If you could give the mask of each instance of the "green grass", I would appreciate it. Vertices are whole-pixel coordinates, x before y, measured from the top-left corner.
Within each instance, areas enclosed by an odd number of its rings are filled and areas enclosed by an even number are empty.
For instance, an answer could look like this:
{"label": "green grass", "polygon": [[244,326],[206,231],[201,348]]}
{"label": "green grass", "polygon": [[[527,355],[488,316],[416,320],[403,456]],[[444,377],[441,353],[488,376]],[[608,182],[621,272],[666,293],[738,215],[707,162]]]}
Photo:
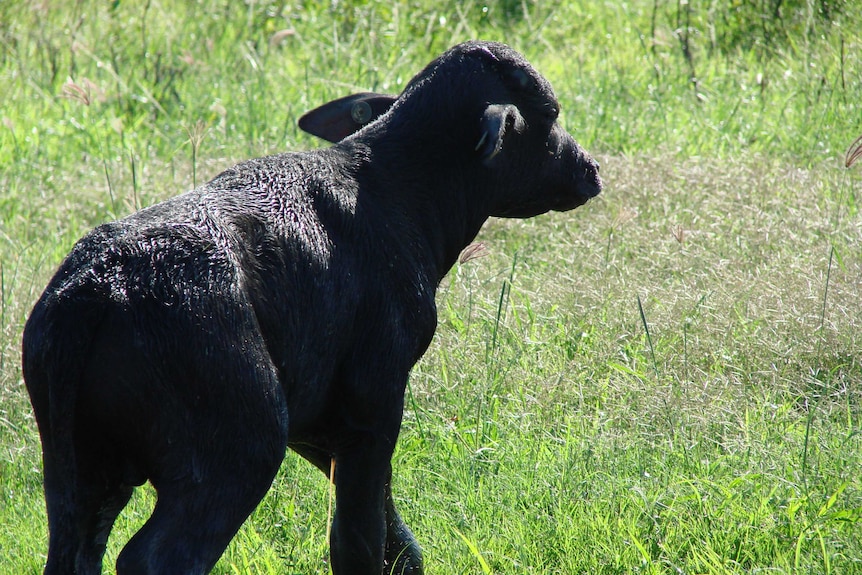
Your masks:
{"label": "green grass", "polygon": [[[844,151],[862,131],[862,10],[852,2],[801,0],[726,3],[450,2],[164,2],[144,0],[125,2],[0,3],[0,438],[0,568],[9,573],[40,573],[47,547],[38,435],[20,375],[20,333],[30,307],[73,242],[94,225],[186,190],[244,157],[321,145],[294,127],[300,112],[357,89],[397,92],[427,61],[454,43],[474,36],[505,41],[521,51],[552,81],[563,106],[562,122],[601,162],[607,191],[579,211],[521,221],[491,220],[480,236],[489,254],[455,267],[438,290],[439,328],[431,348],[412,374],[402,435],[395,458],[398,506],[422,543],[429,573],[862,574],[862,176],[859,165],[844,168]],[[327,573],[327,481],[296,456],[288,455],[272,489],[215,568],[218,574]],[[105,569],[154,504],[152,491],[141,489],[116,524]],[[781,19],[761,18],[779,5]]]}

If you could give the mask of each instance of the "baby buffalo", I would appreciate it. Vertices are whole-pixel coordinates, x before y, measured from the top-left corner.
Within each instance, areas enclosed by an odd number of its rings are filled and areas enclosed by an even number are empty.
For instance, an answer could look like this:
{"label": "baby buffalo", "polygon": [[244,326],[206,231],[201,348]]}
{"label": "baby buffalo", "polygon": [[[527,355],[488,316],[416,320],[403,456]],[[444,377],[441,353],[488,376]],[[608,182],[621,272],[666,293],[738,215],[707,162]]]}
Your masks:
{"label": "baby buffalo", "polygon": [[23,372],[42,438],[45,492],[50,536],[46,574],[99,574],[109,531],[136,486],[150,480],[158,495],[153,514],[122,550],[116,567],[119,574],[207,573],[265,494],[289,446],[328,475],[333,461],[336,502],[331,531],[331,566],[333,574],[423,573],[420,549],[392,503],[390,458],[398,437],[409,370],[428,347],[436,327],[435,289],[489,216],[524,218],[581,206],[601,190],[597,164],[556,121],[560,107],[549,85],[518,53],[499,43],[469,42],[454,47],[429,64],[377,118],[329,149],[252,159],[230,168],[199,188],[92,231],[74,246],[32,311],[23,336]]}

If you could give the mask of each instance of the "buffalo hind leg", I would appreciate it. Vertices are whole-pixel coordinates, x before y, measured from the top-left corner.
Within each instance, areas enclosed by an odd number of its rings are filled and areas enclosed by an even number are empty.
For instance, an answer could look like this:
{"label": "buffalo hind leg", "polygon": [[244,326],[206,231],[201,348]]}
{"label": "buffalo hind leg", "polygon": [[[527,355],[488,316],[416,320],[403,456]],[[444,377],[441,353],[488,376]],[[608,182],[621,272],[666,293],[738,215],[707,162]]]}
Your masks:
{"label": "buffalo hind leg", "polygon": [[46,504],[49,527],[49,548],[45,575],[58,575],[72,573],[79,575],[99,575],[102,570],[102,562],[109,534],[117,517],[130,498],[133,488],[111,478],[111,473],[100,473],[93,470],[79,470],[72,476],[62,476],[51,460],[50,455],[46,454],[44,459]]}
{"label": "buffalo hind leg", "polygon": [[187,575],[208,573],[216,563],[235,534],[265,494],[278,466],[275,464],[272,474],[261,477],[224,478],[203,484],[182,483],[157,488],[158,499],[151,517],[126,545],[117,561],[117,575],[143,575],[170,573]]}
{"label": "buffalo hind leg", "polygon": [[[283,460],[287,442],[287,413],[276,381],[250,377],[255,385],[241,386],[222,381],[213,385],[211,395],[216,401],[189,418],[185,433],[176,433],[173,442],[151,447],[150,456],[159,460],[153,464],[150,480],[157,494],[157,502],[150,518],[125,546],[117,561],[117,575],[140,575],[165,574],[188,575],[209,573],[233,537],[267,492]],[[216,392],[237,389],[245,395],[241,398],[231,397]]]}
{"label": "buffalo hind leg", "polygon": [[265,411],[252,410],[244,415],[241,409],[217,414],[232,421],[225,423],[220,434],[214,423],[197,428],[189,442],[172,444],[177,450],[166,454],[160,471],[150,478],[158,498],[151,517],[125,546],[117,561],[117,575],[141,575],[164,574],[188,575],[209,573],[233,537],[267,492],[283,459],[287,436],[286,421],[267,420]]}
{"label": "buffalo hind leg", "polygon": [[421,549],[412,532],[404,522],[395,508],[391,490],[391,467],[385,489],[385,512],[387,532],[384,562],[384,575],[420,575],[424,574]]}

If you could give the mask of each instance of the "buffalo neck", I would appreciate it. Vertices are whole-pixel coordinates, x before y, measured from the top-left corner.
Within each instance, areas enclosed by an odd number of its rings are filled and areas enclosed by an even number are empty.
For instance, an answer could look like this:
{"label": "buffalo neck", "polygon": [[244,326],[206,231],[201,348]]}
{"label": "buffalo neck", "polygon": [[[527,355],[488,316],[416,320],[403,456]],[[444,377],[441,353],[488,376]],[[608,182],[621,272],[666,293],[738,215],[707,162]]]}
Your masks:
{"label": "buffalo neck", "polygon": [[446,151],[456,151],[436,143],[437,153],[433,153],[417,139],[405,144],[404,139],[380,137],[368,144],[363,138],[349,139],[340,145],[350,154],[352,168],[358,183],[359,203],[363,204],[364,196],[385,219],[386,227],[397,236],[393,239],[418,252],[415,257],[423,261],[431,275],[439,283],[456,261],[461,251],[473,240],[490,214],[482,201],[482,186],[471,176],[471,169],[463,162],[454,161]]}

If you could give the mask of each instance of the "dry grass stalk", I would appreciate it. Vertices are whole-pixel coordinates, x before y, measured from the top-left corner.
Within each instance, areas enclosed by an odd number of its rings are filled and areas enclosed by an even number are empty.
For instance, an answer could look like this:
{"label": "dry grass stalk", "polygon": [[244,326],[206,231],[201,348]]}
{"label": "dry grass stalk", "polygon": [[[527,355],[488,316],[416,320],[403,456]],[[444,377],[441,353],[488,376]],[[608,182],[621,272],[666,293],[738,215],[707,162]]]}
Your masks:
{"label": "dry grass stalk", "polygon": [[851,167],[854,163],[862,157],[862,134],[850,145],[845,155],[845,167],[847,168]]}
{"label": "dry grass stalk", "polygon": [[95,101],[102,102],[106,100],[105,92],[96,84],[87,78],[82,78],[78,84],[70,78],[63,86],[61,97],[67,98],[89,106]]}
{"label": "dry grass stalk", "polygon": [[79,102],[89,107],[91,103],[90,91],[75,83],[71,79],[62,86],[62,97]]}
{"label": "dry grass stalk", "polygon": [[286,39],[295,35],[296,31],[293,29],[283,29],[274,33],[270,38],[269,42],[270,46],[280,46]]}
{"label": "dry grass stalk", "polygon": [[461,253],[459,257],[459,263],[463,264],[471,260],[487,256],[490,252],[485,244],[481,242],[475,242],[468,245]]}
{"label": "dry grass stalk", "polygon": [[189,138],[189,141],[196,152],[207,133],[209,128],[208,123],[202,120],[199,120],[190,126],[185,126],[185,130]]}

